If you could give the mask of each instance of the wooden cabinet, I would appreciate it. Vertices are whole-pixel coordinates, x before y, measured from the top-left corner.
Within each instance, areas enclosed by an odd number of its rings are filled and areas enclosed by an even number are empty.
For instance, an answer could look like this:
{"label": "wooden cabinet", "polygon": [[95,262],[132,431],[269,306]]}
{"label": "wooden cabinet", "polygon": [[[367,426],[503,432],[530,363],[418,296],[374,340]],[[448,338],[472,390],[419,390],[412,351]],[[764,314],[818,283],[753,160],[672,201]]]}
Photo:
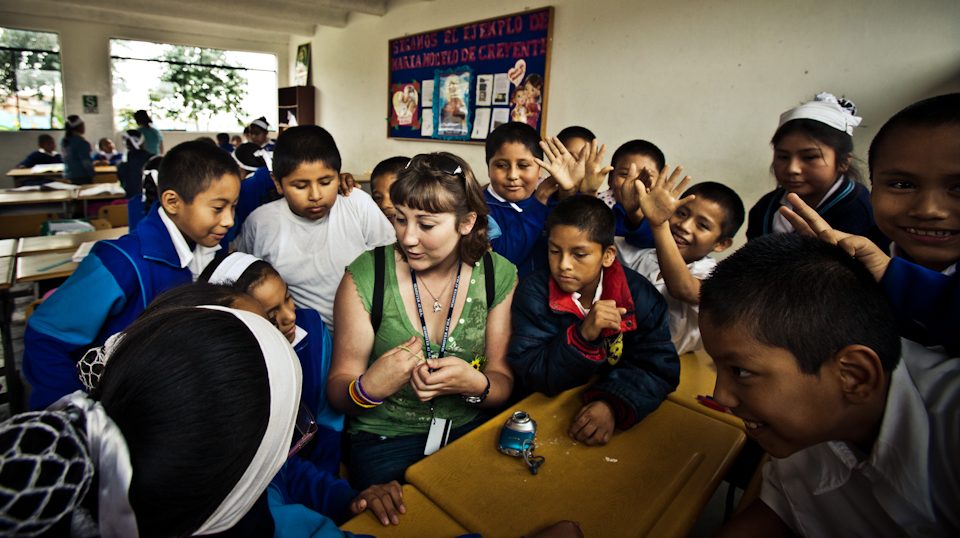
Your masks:
{"label": "wooden cabinet", "polygon": [[278,88],[278,122],[280,131],[290,126],[290,114],[295,120],[297,125],[315,125],[315,86],[294,86]]}

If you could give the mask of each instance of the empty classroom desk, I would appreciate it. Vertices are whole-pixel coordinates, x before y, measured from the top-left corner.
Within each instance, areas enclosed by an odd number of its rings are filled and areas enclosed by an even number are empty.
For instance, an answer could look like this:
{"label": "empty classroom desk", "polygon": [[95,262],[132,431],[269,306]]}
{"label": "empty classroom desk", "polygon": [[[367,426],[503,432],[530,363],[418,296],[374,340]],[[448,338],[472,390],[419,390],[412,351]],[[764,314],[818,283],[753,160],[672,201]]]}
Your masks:
{"label": "empty classroom desk", "polygon": [[[33,172],[31,168],[16,168],[8,171],[6,175],[12,178],[16,186],[20,186],[28,182],[59,181],[64,181],[62,169],[58,170],[46,170],[39,172]],[[117,181],[117,170],[116,166],[109,165],[107,166],[96,166],[95,171],[96,175],[94,181],[97,182],[104,182]]]}
{"label": "empty classroom desk", "polygon": [[[745,442],[744,431],[667,400],[658,409],[628,431],[617,431],[607,446],[588,447],[572,440],[567,434],[570,421],[581,406],[578,387],[552,398],[537,393],[514,405],[469,434],[407,469],[406,479],[464,527],[485,537],[517,537],[564,519],[578,521],[586,536],[679,536],[687,533]],[[536,454],[547,458],[537,475],[531,475],[522,459],[501,454],[496,448],[502,426],[515,409],[527,411],[538,423]]]}
{"label": "empty classroom desk", "polygon": [[107,239],[116,239],[130,232],[128,227],[118,227],[102,230],[70,234],[62,234],[58,235],[26,237],[19,239],[16,250],[17,256],[24,256],[66,251],[73,253],[82,243]]}
{"label": "empty classroom desk", "polygon": [[406,513],[400,515],[400,525],[383,526],[369,509],[344,524],[339,528],[357,534],[364,534],[373,535],[381,538],[422,536],[423,537],[454,537],[469,533],[465,529],[415,487],[406,483],[402,488],[404,504],[406,508]]}

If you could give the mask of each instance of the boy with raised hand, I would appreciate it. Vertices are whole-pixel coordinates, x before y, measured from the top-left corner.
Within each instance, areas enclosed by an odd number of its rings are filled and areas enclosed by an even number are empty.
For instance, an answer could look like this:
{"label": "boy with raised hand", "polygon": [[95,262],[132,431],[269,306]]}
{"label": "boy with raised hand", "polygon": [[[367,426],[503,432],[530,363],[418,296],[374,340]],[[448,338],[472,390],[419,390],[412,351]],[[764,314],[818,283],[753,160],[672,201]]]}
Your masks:
{"label": "boy with raised hand", "polygon": [[628,429],[655,409],[678,384],[680,367],[676,352],[670,340],[666,305],[662,297],[650,283],[630,269],[622,267],[616,258],[613,214],[601,200],[587,196],[575,196],[559,203],[547,219],[549,268],[533,274],[518,285],[512,307],[512,336],[507,357],[516,376],[515,390],[518,396],[536,390],[551,396],[586,383],[597,374],[599,380],[583,393],[584,405],[572,421],[569,432],[574,439],[589,445],[602,445],[609,441],[615,428]]}
{"label": "boy with raised hand", "polygon": [[838,245],[862,262],[880,283],[896,307],[902,335],[925,345],[944,345],[950,354],[960,354],[960,274],[956,271],[960,257],[960,92],[926,99],[901,110],[881,127],[870,146],[869,167],[872,185],[871,199],[877,228],[892,241],[890,256],[865,237],[852,235],[832,229],[826,221],[795,196],[787,199],[796,207],[796,214],[785,208],[780,210],[798,230]]}
{"label": "boy with raised hand", "polygon": [[152,299],[164,291],[195,279],[219,249],[219,243],[233,224],[234,209],[240,190],[239,170],[231,157],[214,146],[197,140],[176,145],[164,158],[158,176],[159,204],[127,235],[115,240],[97,242],[69,279],[39,306],[29,320],[24,336],[24,374],[32,389],[29,403],[30,409],[41,409],[65,395],[82,388],[76,370],[76,362],[90,348],[103,344],[107,337],[121,331],[138,316]]}
{"label": "boy with raised hand", "polygon": [[625,181],[622,186],[621,198],[633,205],[639,204],[651,229],[656,248],[650,249],[638,249],[625,242],[618,242],[618,255],[625,265],[635,270],[650,281],[666,299],[670,314],[670,327],[673,343],[680,354],[698,349],[701,345],[698,323],[698,309],[701,281],[709,276],[716,264],[710,253],[724,251],[732,245],[733,237],[744,221],[744,206],[738,195],[727,186],[713,182],[700,182],[683,192],[690,179],[688,175],[675,187],[683,168],[678,166],[668,178],[669,169],[665,167],[647,189],[639,178]]}
{"label": "boy with raised hand", "polygon": [[714,399],[744,420],[748,435],[773,457],[763,470],[764,481],[759,498],[724,527],[721,536],[957,536],[960,531],[960,472],[955,459],[960,447],[960,360],[898,337],[896,316],[882,290],[868,270],[841,248],[798,234],[774,234],[755,239],[720,263],[701,289],[700,326],[705,348],[718,366]]}
{"label": "boy with raised hand", "polygon": [[340,194],[341,185],[347,181],[340,175],[341,157],[333,137],[322,127],[310,125],[287,128],[279,137],[273,155],[273,177],[276,189],[284,198],[261,206],[250,214],[236,243],[237,250],[251,254],[271,264],[281,275],[298,305],[316,310],[333,333],[333,300],[346,266],[362,253],[378,246],[393,244],[396,240],[395,230],[368,194],[356,188],[347,196]]}

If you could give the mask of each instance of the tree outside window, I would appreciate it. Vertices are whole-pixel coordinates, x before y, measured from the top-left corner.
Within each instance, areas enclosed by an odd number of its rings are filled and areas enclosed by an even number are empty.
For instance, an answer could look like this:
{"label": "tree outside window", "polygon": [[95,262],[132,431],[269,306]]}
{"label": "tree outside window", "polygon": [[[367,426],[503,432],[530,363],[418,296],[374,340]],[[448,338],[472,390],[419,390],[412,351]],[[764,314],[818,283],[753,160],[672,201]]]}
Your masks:
{"label": "tree outside window", "polygon": [[10,131],[32,129],[61,129],[63,125],[63,95],[58,35],[52,33],[13,29],[0,27],[0,130]]}

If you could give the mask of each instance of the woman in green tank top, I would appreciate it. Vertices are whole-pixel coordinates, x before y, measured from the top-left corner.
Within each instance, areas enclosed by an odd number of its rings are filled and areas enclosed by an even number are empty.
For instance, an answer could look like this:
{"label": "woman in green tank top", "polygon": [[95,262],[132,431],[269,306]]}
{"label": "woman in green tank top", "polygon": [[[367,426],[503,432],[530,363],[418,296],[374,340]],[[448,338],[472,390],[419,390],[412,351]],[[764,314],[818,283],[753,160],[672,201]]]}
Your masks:
{"label": "woman in green tank top", "polygon": [[[351,446],[349,478],[356,488],[402,478],[406,467],[482,422],[482,409],[502,405],[510,395],[514,378],[505,358],[510,334],[510,308],[517,272],[510,262],[489,250],[486,203],[471,170],[463,160],[449,153],[418,154],[399,175],[390,192],[396,211],[397,243],[378,256],[374,250],[363,254],[349,266],[338,289],[334,309],[335,327],[333,358],[327,390],[332,405],[351,417],[348,429]],[[382,276],[377,286],[378,265]]]}

